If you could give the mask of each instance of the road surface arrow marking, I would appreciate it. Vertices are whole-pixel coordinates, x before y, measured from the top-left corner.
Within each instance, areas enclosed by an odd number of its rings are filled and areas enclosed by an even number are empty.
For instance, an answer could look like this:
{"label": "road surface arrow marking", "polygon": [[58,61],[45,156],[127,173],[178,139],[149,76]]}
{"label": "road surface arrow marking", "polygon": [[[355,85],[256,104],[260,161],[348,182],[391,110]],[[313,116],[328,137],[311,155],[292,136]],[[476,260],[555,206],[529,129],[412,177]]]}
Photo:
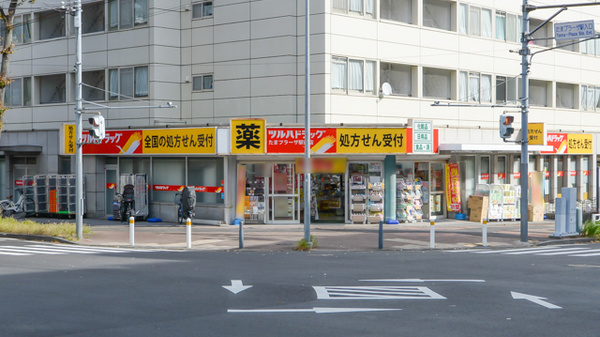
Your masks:
{"label": "road surface arrow marking", "polygon": [[339,308],[319,307],[315,307],[311,309],[250,309],[246,310],[242,309],[228,309],[227,313],[315,313],[319,314],[334,313],[346,313],[365,312],[398,311],[403,309],[396,309],[374,308]]}
{"label": "road surface arrow marking", "polygon": [[234,294],[237,294],[243,291],[252,287],[252,285],[248,285],[244,286],[241,280],[231,280],[231,286],[221,286],[224,288],[230,291]]}
{"label": "road surface arrow marking", "polygon": [[562,307],[558,306],[543,300],[546,300],[547,298],[530,295],[520,293],[516,292],[511,292],[513,299],[524,299],[545,307],[549,309],[562,309]]}

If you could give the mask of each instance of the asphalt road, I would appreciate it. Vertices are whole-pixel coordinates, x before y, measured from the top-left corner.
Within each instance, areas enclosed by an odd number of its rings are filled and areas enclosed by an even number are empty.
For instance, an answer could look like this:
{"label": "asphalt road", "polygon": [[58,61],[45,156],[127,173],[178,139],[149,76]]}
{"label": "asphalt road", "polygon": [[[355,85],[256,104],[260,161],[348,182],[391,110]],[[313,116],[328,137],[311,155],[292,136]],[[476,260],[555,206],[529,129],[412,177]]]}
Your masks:
{"label": "asphalt road", "polygon": [[597,336],[600,265],[600,244],[543,247],[544,250],[496,251],[351,252],[221,252],[110,250],[91,247],[80,253],[73,246],[51,245],[13,240],[0,240],[0,252],[10,252],[23,255],[0,255],[0,336],[346,336]]}

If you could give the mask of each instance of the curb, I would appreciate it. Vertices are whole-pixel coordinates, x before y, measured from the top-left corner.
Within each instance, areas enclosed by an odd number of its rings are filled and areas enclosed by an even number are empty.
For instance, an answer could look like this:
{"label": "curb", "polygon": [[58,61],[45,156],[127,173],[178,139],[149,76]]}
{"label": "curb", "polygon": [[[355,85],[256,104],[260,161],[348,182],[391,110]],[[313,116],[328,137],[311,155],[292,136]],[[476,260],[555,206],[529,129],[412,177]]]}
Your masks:
{"label": "curb", "polygon": [[68,244],[77,244],[77,243],[63,238],[43,235],[21,234],[4,233],[0,233],[0,237],[19,239],[30,241],[56,242]]}

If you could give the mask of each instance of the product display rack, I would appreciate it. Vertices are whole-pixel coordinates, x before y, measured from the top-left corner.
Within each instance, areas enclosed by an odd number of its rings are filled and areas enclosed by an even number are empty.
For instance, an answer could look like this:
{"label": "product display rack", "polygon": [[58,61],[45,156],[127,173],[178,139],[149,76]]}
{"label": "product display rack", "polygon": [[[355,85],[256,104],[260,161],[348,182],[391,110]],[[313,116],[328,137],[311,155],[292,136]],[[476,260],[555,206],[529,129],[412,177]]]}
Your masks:
{"label": "product display rack", "polygon": [[369,185],[369,196],[368,223],[379,223],[379,221],[383,220],[383,183],[374,183]]}
{"label": "product display rack", "polygon": [[351,214],[351,223],[365,223],[367,218],[367,210],[366,206],[367,202],[367,187],[365,183],[363,175],[353,175],[351,178],[350,190]]}
{"label": "product display rack", "polygon": [[500,221],[507,220],[515,220],[520,218],[520,187],[506,184],[501,185],[497,184],[478,184],[476,187],[476,195],[481,196],[487,196],[489,200],[487,219]]}
{"label": "product display rack", "polygon": [[408,179],[401,178],[397,180],[397,220],[405,222],[413,222],[423,220],[423,214],[422,207],[423,203],[422,198],[423,194],[421,182]]}

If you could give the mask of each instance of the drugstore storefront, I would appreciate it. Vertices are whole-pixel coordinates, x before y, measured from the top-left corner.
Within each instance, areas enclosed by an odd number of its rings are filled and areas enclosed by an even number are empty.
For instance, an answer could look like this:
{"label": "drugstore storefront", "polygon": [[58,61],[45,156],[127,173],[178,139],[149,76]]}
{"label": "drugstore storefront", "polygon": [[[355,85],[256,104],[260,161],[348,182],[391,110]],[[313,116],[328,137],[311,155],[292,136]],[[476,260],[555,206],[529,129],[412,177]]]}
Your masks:
{"label": "drugstore storefront", "polygon": [[[445,163],[437,153],[438,145],[437,131],[432,128],[430,122],[425,125],[414,123],[409,127],[368,127],[358,128],[336,127],[311,127],[311,222],[344,223],[377,223],[381,220],[397,219],[403,222],[422,220],[434,216],[442,217],[446,216]],[[267,127],[264,120],[253,119],[231,121],[231,153],[237,157],[237,175],[236,218],[251,223],[298,223],[304,220],[304,128],[284,127]]]}

